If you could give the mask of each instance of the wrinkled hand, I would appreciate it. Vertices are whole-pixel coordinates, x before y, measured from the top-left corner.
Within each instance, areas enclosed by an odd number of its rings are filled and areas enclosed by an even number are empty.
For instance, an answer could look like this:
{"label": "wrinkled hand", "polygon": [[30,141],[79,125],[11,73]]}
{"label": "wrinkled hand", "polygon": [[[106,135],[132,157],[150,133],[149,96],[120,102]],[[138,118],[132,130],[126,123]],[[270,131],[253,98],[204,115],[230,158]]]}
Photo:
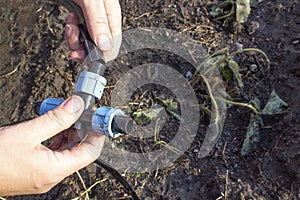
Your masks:
{"label": "wrinkled hand", "polygon": [[[121,43],[122,38],[121,25],[121,10],[120,5],[118,0],[74,0],[81,8],[83,12],[86,24],[91,37],[95,43],[103,53],[104,60],[107,62],[117,57]],[[85,57],[85,54],[83,46],[79,39],[79,31],[78,26],[79,22],[78,18],[75,13],[70,13],[66,19],[66,35],[69,47],[72,51],[70,55],[70,58],[79,62],[82,62]]]}
{"label": "wrinkled hand", "polygon": [[[97,135],[89,131],[87,139],[79,144],[80,139],[76,131],[72,129],[68,129],[80,116],[83,111],[84,104],[82,99],[77,96],[72,96],[57,108],[39,117],[32,120],[11,126],[0,128],[0,196],[24,194],[33,194],[46,192],[66,177],[94,161],[100,154],[105,140],[104,136]],[[54,136],[56,139],[48,148],[40,143]]]}

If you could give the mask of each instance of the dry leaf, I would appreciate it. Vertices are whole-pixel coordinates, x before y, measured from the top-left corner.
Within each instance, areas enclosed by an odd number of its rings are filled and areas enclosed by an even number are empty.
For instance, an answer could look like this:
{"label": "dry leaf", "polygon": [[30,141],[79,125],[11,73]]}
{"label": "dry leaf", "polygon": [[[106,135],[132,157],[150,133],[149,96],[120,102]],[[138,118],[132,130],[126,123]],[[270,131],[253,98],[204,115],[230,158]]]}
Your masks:
{"label": "dry leaf", "polygon": [[250,0],[237,0],[236,3],[236,19],[238,23],[245,23],[247,21],[251,10],[250,5]]}

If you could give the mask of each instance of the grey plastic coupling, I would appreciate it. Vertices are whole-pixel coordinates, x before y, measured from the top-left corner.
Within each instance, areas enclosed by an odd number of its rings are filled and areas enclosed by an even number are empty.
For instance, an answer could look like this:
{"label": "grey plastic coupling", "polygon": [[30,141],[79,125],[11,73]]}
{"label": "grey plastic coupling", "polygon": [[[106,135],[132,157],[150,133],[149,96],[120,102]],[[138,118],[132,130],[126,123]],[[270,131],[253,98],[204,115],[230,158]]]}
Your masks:
{"label": "grey plastic coupling", "polygon": [[78,78],[75,88],[75,92],[79,92],[88,94],[93,96],[99,99],[101,99],[102,93],[103,95],[104,88],[107,83],[107,80],[102,76],[101,76],[98,74],[86,71],[82,71],[84,72],[81,72]]}

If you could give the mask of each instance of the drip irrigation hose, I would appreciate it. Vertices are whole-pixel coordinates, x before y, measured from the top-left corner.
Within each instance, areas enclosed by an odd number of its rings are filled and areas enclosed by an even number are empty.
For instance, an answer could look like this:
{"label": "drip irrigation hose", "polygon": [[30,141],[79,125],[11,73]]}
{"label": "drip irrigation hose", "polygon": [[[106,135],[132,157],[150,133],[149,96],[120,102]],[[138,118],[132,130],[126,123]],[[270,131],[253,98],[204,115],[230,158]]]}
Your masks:
{"label": "drip irrigation hose", "polygon": [[136,193],[134,189],[130,186],[127,180],[115,169],[101,161],[97,160],[93,162],[95,163],[103,168],[107,171],[120,183],[121,183],[126,190],[129,195],[135,200],[139,200],[139,198]]}

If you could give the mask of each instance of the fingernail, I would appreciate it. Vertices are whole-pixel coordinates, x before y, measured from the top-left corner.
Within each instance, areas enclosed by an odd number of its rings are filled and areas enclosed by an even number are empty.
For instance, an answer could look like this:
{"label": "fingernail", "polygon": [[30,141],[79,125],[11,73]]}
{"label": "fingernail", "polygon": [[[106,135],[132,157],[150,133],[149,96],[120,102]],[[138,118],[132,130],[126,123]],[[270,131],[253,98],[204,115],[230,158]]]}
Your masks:
{"label": "fingernail", "polygon": [[65,28],[65,32],[67,37],[71,37],[72,31],[72,29],[70,25],[66,25]]}
{"label": "fingernail", "polygon": [[63,106],[66,111],[72,114],[73,113],[75,113],[79,111],[83,106],[83,101],[80,97],[76,96],[72,96],[63,103]]}
{"label": "fingernail", "polygon": [[97,46],[103,51],[108,51],[112,49],[112,44],[108,36],[106,35],[101,35],[97,37]]}

